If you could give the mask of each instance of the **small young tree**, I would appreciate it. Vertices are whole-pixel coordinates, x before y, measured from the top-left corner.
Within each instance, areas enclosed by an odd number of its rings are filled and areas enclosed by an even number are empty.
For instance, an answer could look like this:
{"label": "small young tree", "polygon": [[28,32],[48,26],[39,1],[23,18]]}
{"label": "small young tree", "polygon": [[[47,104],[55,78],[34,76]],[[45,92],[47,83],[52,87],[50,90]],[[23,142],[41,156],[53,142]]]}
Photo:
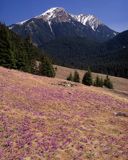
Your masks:
{"label": "small young tree", "polygon": [[104,86],[110,89],[113,89],[113,85],[108,75],[107,75],[105,80],[104,81]]}
{"label": "small young tree", "polygon": [[102,76],[100,79],[100,87],[103,87],[104,83]]}
{"label": "small young tree", "polygon": [[91,86],[93,83],[91,71],[88,67],[88,70],[84,75],[82,82],[82,83],[86,85]]}
{"label": "small young tree", "polygon": [[99,78],[98,74],[94,82],[94,86],[99,87],[103,87],[103,83],[104,85],[102,77],[100,78]]}
{"label": "small young tree", "polygon": [[94,86],[99,87],[100,79],[98,75],[97,74],[95,81],[94,82]]}
{"label": "small young tree", "polygon": [[73,77],[71,72],[67,78],[68,81],[73,81]]}
{"label": "small young tree", "polygon": [[74,73],[73,81],[76,82],[80,82],[80,79],[79,74],[76,70]]}

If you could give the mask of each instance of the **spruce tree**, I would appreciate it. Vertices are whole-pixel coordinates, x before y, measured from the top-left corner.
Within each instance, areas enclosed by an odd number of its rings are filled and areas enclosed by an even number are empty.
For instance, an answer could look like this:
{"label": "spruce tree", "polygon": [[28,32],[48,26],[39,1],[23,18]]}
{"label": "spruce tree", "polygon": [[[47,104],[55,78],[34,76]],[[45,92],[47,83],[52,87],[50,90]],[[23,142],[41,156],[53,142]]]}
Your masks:
{"label": "spruce tree", "polygon": [[97,74],[95,81],[94,82],[94,86],[99,87],[103,87],[103,83],[104,85],[102,77],[100,78]]}
{"label": "spruce tree", "polygon": [[73,81],[76,82],[80,82],[80,79],[79,74],[76,70],[74,73]]}
{"label": "spruce tree", "polygon": [[40,74],[44,76],[51,77],[55,77],[55,71],[50,60],[45,56],[46,57],[42,57],[40,63]]}
{"label": "spruce tree", "polygon": [[91,71],[88,67],[88,70],[84,75],[82,82],[82,83],[86,85],[91,86],[93,83]]}
{"label": "spruce tree", "polygon": [[108,75],[107,75],[105,80],[104,81],[104,86],[110,89],[113,89],[113,85]]}
{"label": "spruce tree", "polygon": [[102,76],[100,79],[100,87],[103,87],[104,83]]}
{"label": "spruce tree", "polygon": [[68,81],[73,81],[73,77],[71,72],[67,78]]}
{"label": "spruce tree", "polygon": [[95,81],[94,82],[94,86],[99,87],[100,81],[100,79],[98,75],[97,74]]}
{"label": "spruce tree", "polygon": [[0,37],[1,35],[0,40],[0,65],[1,65],[8,68],[12,68],[13,64],[12,65],[13,61],[12,63],[12,57],[13,53],[11,49],[11,44],[9,32],[7,28],[8,27],[6,27],[3,25],[1,25],[0,28]]}

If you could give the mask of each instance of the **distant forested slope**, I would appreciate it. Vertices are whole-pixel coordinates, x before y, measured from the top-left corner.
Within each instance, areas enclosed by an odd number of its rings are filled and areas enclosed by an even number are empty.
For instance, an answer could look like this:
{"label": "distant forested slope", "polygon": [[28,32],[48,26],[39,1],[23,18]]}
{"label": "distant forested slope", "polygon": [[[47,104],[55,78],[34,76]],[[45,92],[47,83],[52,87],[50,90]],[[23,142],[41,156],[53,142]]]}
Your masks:
{"label": "distant forested slope", "polygon": [[67,37],[60,39],[55,40],[45,44],[46,45],[42,46],[54,60],[56,64],[74,68],[87,69],[89,65],[90,66],[94,72],[98,72],[115,76],[118,76],[128,78],[128,31],[126,31],[119,34],[112,39],[104,43],[98,43],[94,41],[90,40],[86,38],[74,37]]}
{"label": "distant forested slope", "polygon": [[[10,30],[4,24],[0,24],[0,66],[4,66],[4,67],[16,69],[31,73],[44,75],[49,76],[47,73],[50,72],[51,75],[51,69],[53,73],[54,71],[52,65],[49,59],[44,52],[32,44],[30,36],[25,39],[23,39]],[[45,75],[43,70],[45,67]],[[38,65],[37,62],[40,62]],[[43,67],[41,66],[44,65]],[[54,73],[53,74],[54,76]]]}

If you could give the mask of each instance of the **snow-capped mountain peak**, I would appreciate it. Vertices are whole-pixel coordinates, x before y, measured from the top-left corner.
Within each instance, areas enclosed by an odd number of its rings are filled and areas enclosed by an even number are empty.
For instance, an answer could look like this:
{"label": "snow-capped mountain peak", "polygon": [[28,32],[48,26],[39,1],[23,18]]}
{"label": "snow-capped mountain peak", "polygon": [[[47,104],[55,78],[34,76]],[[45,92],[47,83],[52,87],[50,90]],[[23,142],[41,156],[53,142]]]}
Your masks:
{"label": "snow-capped mountain peak", "polygon": [[41,15],[44,15],[51,14],[51,15],[55,13],[56,12],[65,11],[65,9],[60,7],[56,7],[49,9]]}
{"label": "snow-capped mountain peak", "polygon": [[50,9],[49,9],[41,14],[41,15],[36,16],[35,18],[39,19],[43,19],[45,21],[49,23],[49,21],[52,22],[52,21],[57,22],[72,22],[70,21],[74,20],[81,23],[86,26],[90,26],[92,29],[93,30],[95,31],[98,27],[98,26],[102,24],[103,26],[103,23],[97,18],[93,15],[88,14],[90,15],[83,14],[77,15],[68,14],[70,13],[66,12],[64,8],[59,7],[55,7]]}
{"label": "snow-capped mountain peak", "polygon": [[108,27],[104,24],[97,18],[94,15],[88,14],[73,15],[67,12],[64,8],[59,7],[56,7],[49,9],[41,14],[28,20],[23,21],[13,25],[9,26],[9,28],[17,33],[22,35],[25,37],[28,33],[32,35],[33,35],[34,43],[38,43],[37,44],[42,46],[43,42],[48,42],[57,38],[69,36],[67,37],[73,37],[77,36],[82,37],[92,37],[92,39],[95,39],[99,41],[105,41],[109,39],[114,37],[117,33]]}
{"label": "snow-capped mountain peak", "polygon": [[55,7],[50,9],[49,9],[45,12],[40,15],[35,17],[35,18],[42,19],[46,21],[53,21],[62,22],[66,22],[71,20],[71,18],[70,14],[67,13],[64,8],[59,7]]}
{"label": "snow-capped mountain peak", "polygon": [[[33,18],[40,19],[42,19],[49,24],[50,24],[50,28],[51,28],[52,22],[67,22],[76,21],[86,26],[91,27],[92,30],[96,31],[96,29],[97,29],[99,25],[104,25],[100,20],[93,15],[84,14],[74,15],[70,14],[67,12],[66,12],[64,8],[60,7],[53,7],[55,8],[51,8],[39,15]],[[22,25],[28,21],[29,20],[24,20],[26,21],[22,21],[15,24],[19,25]]]}
{"label": "snow-capped mountain peak", "polygon": [[72,15],[72,18],[73,16],[76,20],[84,25],[90,26],[94,31],[98,28],[99,25],[103,25],[103,23],[97,18],[93,15],[88,14],[90,15],[81,14],[79,15]]}

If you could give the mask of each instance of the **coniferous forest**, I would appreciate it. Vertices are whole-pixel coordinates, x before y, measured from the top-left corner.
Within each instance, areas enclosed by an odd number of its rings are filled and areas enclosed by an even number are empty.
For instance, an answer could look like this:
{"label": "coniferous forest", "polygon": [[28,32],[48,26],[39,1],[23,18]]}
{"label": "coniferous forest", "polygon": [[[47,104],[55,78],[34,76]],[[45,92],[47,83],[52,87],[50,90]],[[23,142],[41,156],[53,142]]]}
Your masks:
{"label": "coniferous forest", "polygon": [[42,46],[47,52],[52,59],[58,64],[64,66],[72,68],[87,69],[89,66],[93,72],[101,73],[115,76],[120,77],[128,78],[128,31],[126,31],[119,34],[115,37],[107,42],[101,43],[84,38],[76,37],[70,38],[72,37],[58,39],[50,42],[48,43],[44,46]]}
{"label": "coniferous forest", "polygon": [[[74,37],[75,38],[70,37],[66,38],[58,39],[45,44],[44,46],[40,46],[39,45],[40,49],[33,45],[31,36],[28,36],[24,39],[19,36],[2,24],[0,24],[0,65],[5,67],[12,68],[32,73],[51,77],[55,77],[55,72],[51,62],[47,56],[53,59],[54,63],[60,65],[73,68],[88,69],[86,68],[90,67],[92,71],[110,75],[121,77],[128,78],[128,44],[128,31],[123,32],[119,34],[112,39],[108,41],[103,43],[99,43],[95,41],[90,40],[86,38]],[[47,52],[47,54],[44,53]],[[44,68],[43,65],[41,65],[44,64]]]}
{"label": "coniferous forest", "polygon": [[[9,68],[16,69],[27,72],[35,74],[44,75],[49,77],[53,77],[55,76],[55,72],[50,60],[43,51],[38,49],[37,47],[33,45],[31,41],[31,37],[29,36],[25,39],[20,38],[20,37],[13,32],[8,29],[4,24],[0,23],[0,66],[3,66]],[[41,71],[45,69],[45,73]],[[43,62],[42,60],[43,58]]]}

